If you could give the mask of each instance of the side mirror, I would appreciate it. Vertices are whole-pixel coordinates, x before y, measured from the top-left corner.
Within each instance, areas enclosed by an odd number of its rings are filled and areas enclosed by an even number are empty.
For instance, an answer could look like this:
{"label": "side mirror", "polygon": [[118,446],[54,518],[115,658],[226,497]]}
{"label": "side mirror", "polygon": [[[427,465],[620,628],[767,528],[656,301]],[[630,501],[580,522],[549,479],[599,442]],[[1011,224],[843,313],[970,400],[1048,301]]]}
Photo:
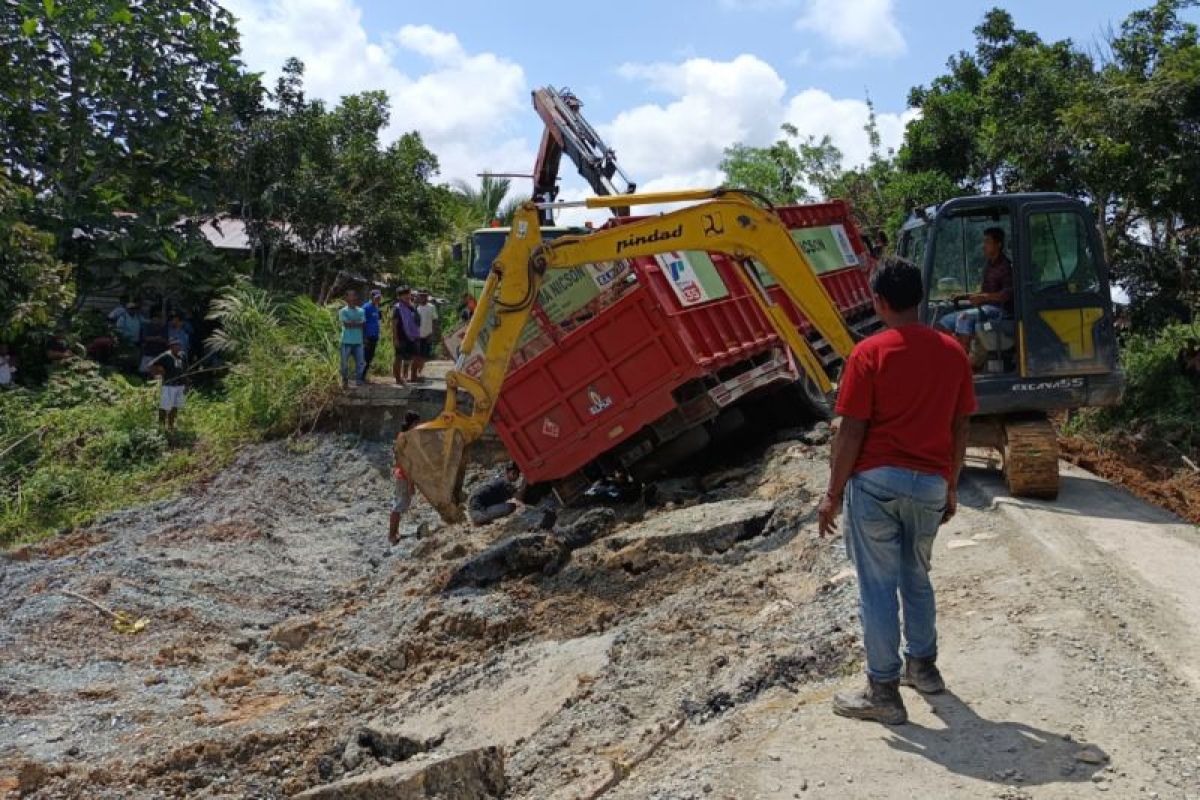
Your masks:
{"label": "side mirror", "polygon": [[451,247],[452,259],[456,261],[462,261],[464,258],[464,248],[462,243],[453,243]]}

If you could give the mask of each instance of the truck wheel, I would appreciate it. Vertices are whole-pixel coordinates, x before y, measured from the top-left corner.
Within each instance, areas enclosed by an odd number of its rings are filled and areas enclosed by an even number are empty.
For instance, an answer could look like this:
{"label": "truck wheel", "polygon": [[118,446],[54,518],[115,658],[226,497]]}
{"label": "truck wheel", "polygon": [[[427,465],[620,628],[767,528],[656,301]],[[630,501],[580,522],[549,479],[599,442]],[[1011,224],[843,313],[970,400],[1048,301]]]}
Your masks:
{"label": "truck wheel", "polygon": [[805,374],[792,384],[792,394],[802,407],[811,420],[820,421],[827,421],[833,418],[831,401],[820,390],[818,386]]}
{"label": "truck wheel", "polygon": [[1013,496],[1046,499],[1055,499],[1059,491],[1058,459],[1059,451],[1056,432],[1050,422],[1044,417],[1029,419],[1006,419],[1003,424],[1003,471],[1009,491]]}

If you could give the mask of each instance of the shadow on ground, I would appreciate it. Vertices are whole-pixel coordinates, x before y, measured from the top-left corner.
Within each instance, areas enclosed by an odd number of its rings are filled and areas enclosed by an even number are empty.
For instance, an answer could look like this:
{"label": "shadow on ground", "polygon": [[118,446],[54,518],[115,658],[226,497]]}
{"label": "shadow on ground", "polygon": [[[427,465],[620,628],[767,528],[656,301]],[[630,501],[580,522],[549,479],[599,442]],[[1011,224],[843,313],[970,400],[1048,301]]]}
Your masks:
{"label": "shadow on ground", "polygon": [[887,729],[894,736],[886,741],[895,750],[922,756],[956,774],[989,782],[1030,786],[1058,783],[1089,782],[1107,758],[1097,746],[1068,739],[1062,734],[1040,729],[1020,722],[990,720],[982,717],[951,691],[939,695],[922,697],[945,724],[945,728],[932,728],[912,723]]}

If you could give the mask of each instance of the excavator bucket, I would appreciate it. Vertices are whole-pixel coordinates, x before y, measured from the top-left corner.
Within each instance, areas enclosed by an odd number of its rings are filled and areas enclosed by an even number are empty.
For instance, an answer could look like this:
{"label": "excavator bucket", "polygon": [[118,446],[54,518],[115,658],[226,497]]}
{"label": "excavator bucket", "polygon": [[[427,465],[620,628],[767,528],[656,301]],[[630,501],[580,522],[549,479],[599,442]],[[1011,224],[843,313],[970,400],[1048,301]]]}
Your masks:
{"label": "excavator bucket", "polygon": [[396,461],[447,523],[461,522],[464,518],[462,507],[462,491],[466,462],[466,442],[462,432],[455,428],[444,427],[436,423],[419,426],[397,436],[395,447]]}

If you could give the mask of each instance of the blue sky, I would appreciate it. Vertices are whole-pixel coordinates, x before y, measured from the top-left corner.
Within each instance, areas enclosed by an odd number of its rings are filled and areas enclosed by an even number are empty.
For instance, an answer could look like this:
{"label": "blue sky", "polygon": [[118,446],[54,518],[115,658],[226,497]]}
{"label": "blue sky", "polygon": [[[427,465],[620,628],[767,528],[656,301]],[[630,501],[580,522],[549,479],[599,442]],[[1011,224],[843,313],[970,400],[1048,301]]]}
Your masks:
{"label": "blue sky", "polygon": [[[644,189],[664,189],[716,184],[721,150],[737,141],[760,145],[770,142],[786,120],[806,134],[831,136],[851,165],[866,158],[864,97],[869,93],[876,106],[885,146],[897,145],[912,112],[906,109],[907,90],[938,75],[950,55],[973,44],[972,29],[995,3],[954,0],[610,0],[606,3],[486,2],[479,0],[222,0],[241,20],[245,58],[251,68],[273,75],[286,56],[297,55],[307,63],[310,92],[333,102],[344,93],[385,88],[393,100],[391,135],[416,128],[439,156],[444,179],[471,178],[481,170],[528,172],[540,134],[540,122],[529,105],[529,90],[547,83],[571,88],[585,101],[585,113],[614,147],[623,166]],[[1021,25],[1049,39],[1068,38],[1091,47],[1130,12],[1152,0],[1011,0],[1003,4]],[[564,197],[583,196],[586,188],[564,167]]]}

